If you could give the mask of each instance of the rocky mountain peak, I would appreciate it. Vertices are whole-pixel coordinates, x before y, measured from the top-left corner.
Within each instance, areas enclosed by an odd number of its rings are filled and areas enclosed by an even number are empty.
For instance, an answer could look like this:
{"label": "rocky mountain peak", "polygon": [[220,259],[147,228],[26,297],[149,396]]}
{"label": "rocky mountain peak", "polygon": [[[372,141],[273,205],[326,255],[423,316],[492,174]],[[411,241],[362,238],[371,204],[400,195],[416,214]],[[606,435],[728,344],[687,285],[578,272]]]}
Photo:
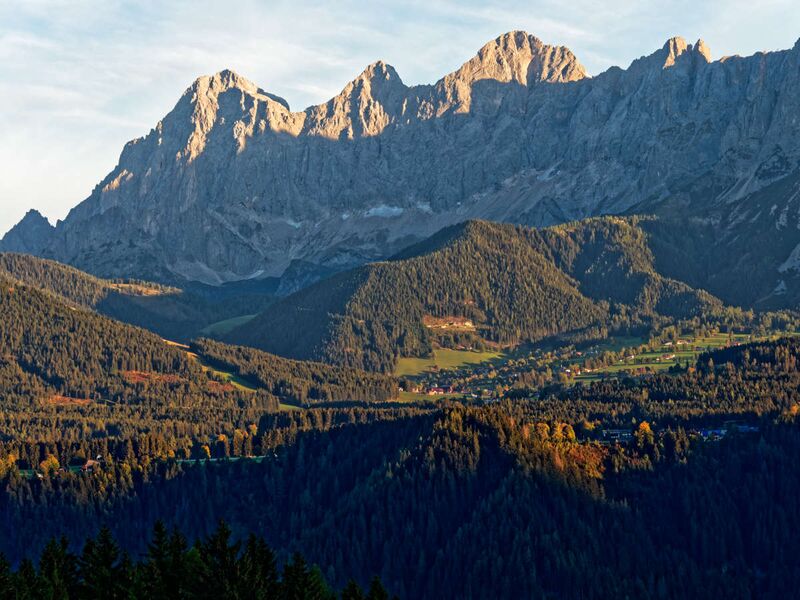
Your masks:
{"label": "rocky mountain peak", "polygon": [[225,69],[212,75],[198,77],[183,95],[191,97],[197,103],[212,103],[217,101],[220,95],[233,90],[237,90],[248,95],[262,99],[268,99],[283,105],[288,111],[290,108],[288,102],[283,98],[267,92],[245,77],[229,69]]}
{"label": "rocky mountain peak", "polygon": [[664,65],[665,68],[674,65],[678,58],[691,47],[683,37],[675,36],[666,41],[662,48],[662,52],[666,53]]}
{"label": "rocky mountain peak", "polygon": [[587,76],[586,71],[572,51],[565,47],[548,45],[533,35],[523,31],[512,31],[498,37],[481,48],[476,57],[466,63],[456,72],[471,82],[481,79],[493,79],[503,83],[514,82],[528,86],[539,82],[558,83],[580,80]]}
{"label": "rocky mountain peak", "polygon": [[363,101],[372,100],[382,103],[388,102],[390,96],[397,98],[406,93],[407,88],[394,68],[383,61],[379,60],[367,66],[362,73],[347,85],[339,95],[348,97],[359,96]]}
{"label": "rocky mountain peak", "polygon": [[382,60],[378,60],[367,66],[361,74],[357,77],[355,81],[361,81],[392,80],[401,81],[399,76],[394,67],[386,63]]}
{"label": "rocky mountain peak", "polygon": [[[546,44],[536,37],[524,31],[513,31],[502,35],[484,45],[475,56],[454,72],[446,76],[435,85],[436,94],[429,104],[422,102],[422,107],[428,107],[431,113],[439,116],[449,113],[467,113],[472,110],[476,99],[476,88],[481,86],[490,98],[489,104],[496,104],[499,98],[497,84],[533,88],[542,83],[552,84],[574,82],[588,77],[585,69],[569,49],[562,46],[553,46]],[[483,85],[478,82],[488,82],[488,86]],[[487,87],[496,89],[487,91]]]}
{"label": "rocky mountain peak", "polygon": [[709,48],[702,39],[698,40],[694,45],[688,44],[684,38],[678,36],[669,39],[664,45],[660,53],[655,53],[659,56],[659,60],[663,60],[662,68],[667,68],[675,66],[684,59],[695,61],[699,60],[705,63],[711,62],[711,53]]}
{"label": "rocky mountain peak", "polygon": [[707,64],[711,62],[711,51],[705,42],[701,38],[693,45],[688,43],[683,37],[676,36],[667,40],[661,48],[649,55],[635,60],[631,65],[630,70],[634,72],[650,72],[679,67],[688,68],[695,67],[702,64]]}
{"label": "rocky mountain peak", "polygon": [[49,222],[38,210],[34,209],[29,209],[25,215],[22,220],[22,222],[26,222],[30,221],[35,222],[44,222],[49,224]]}
{"label": "rocky mountain peak", "polygon": [[307,108],[303,133],[333,139],[375,136],[382,132],[402,110],[408,89],[394,68],[383,61],[379,60],[369,65],[336,96],[324,104]]}
{"label": "rocky mountain peak", "polygon": [[[268,113],[290,113],[290,107],[285,99],[265,91],[248,79],[229,69],[225,69],[213,75],[199,77],[185,93],[182,100],[173,112],[184,113],[188,112],[192,129],[185,146],[180,152],[190,163],[204,151],[209,133],[216,124],[228,123],[231,127],[242,121],[233,134],[241,150],[244,146],[247,138],[252,132],[255,126],[254,122],[259,105],[265,106]],[[223,98],[229,98],[224,103]]]}
{"label": "rocky mountain peak", "polygon": [[712,62],[712,56],[711,51],[708,45],[702,39],[698,39],[694,46],[694,52],[698,55],[703,57],[706,62]]}
{"label": "rocky mountain peak", "polygon": [[54,229],[47,219],[38,210],[30,209],[20,222],[7,232],[0,242],[0,251],[14,252],[36,254],[40,253],[49,241]]}

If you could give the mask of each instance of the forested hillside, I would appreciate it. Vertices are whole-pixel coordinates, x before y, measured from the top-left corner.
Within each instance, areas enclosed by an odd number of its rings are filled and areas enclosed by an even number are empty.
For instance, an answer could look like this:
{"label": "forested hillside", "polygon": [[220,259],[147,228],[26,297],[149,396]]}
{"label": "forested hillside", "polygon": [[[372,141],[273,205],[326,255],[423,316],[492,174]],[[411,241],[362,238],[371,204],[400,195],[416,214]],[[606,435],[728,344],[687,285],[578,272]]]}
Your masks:
{"label": "forested hillside", "polygon": [[[502,346],[534,341],[562,333],[593,328],[598,336],[610,329],[646,323],[658,316],[685,317],[720,308],[720,302],[706,293],[658,275],[653,266],[653,258],[638,219],[604,218],[541,230],[479,221],[469,222],[443,230],[434,237],[401,253],[392,261],[372,264],[333,277],[271,305],[259,317],[228,335],[226,340],[297,358],[308,358],[375,371],[391,372],[398,356],[425,356],[435,344],[470,347],[480,342]],[[431,327],[436,319],[445,321],[444,326]]]}
{"label": "forested hillside", "polygon": [[[33,595],[53,584],[53,562],[73,569],[62,584],[76,586],[69,597],[82,597],[101,543],[111,558],[103,585],[138,594],[154,581],[153,552],[165,542],[147,543],[141,534],[164,520],[175,542],[169,573],[183,573],[184,597],[246,585],[256,549],[268,567],[267,584],[279,598],[287,577],[323,594],[369,587],[374,575],[401,598],[607,597],[785,597],[791,595],[798,572],[794,533],[800,525],[791,501],[800,489],[794,465],[800,458],[800,339],[765,341],[703,353],[694,365],[675,361],[668,370],[635,378],[623,376],[572,386],[515,386],[486,405],[472,398],[399,404],[395,378],[341,365],[362,362],[378,371],[395,358],[395,348],[421,353],[435,344],[512,344],[570,331],[622,328],[724,311],[716,298],[658,275],[642,220],[608,218],[538,230],[476,222],[448,230],[388,261],[343,274],[283,301],[295,321],[272,321],[268,330],[297,340],[326,330],[328,364],[287,359],[255,349],[201,338],[186,346],[168,343],[156,334],[97,314],[92,308],[106,283],[66,271],[35,271],[25,276],[44,290],[0,275],[0,551],[10,559],[11,571],[0,561],[0,588]],[[203,579],[226,556],[230,578]],[[250,328],[264,332],[264,314]],[[219,529],[220,518],[230,523],[230,535]]]}
{"label": "forested hillside", "polygon": [[74,305],[89,308],[113,318],[155,331],[164,337],[187,341],[198,334],[202,328],[212,323],[249,312],[254,313],[272,302],[272,296],[243,289],[241,293],[232,293],[225,289],[214,290],[210,297],[150,282],[131,280],[104,280],[61,263],[24,254],[0,253],[0,275],[48,292]]}
{"label": "forested hillside", "polygon": [[[40,441],[79,440],[88,434],[97,438],[156,431],[185,436],[188,450],[258,423],[264,414],[278,410],[279,402],[302,404],[327,401],[363,402],[388,400],[396,395],[396,383],[390,378],[322,364],[308,365],[250,350],[230,349],[213,342],[196,346],[193,354],[188,348],[169,343],[150,332],[63,302],[56,296],[0,277],[0,420],[4,437],[30,436]],[[228,365],[249,380],[246,385],[239,384],[234,373],[208,367],[211,362]]]}
{"label": "forested hillside", "polygon": [[333,366],[317,362],[291,360],[246,347],[232,346],[208,339],[199,339],[192,343],[192,348],[210,364],[234,373],[258,387],[290,402],[303,405],[318,403],[344,401],[387,401],[396,398],[398,385],[397,380],[389,376],[369,373],[351,368]]}
{"label": "forested hillside", "polygon": [[0,345],[4,369],[17,383],[10,386],[8,377],[4,378],[4,399],[6,403],[15,398],[32,405],[56,395],[86,402],[134,402],[126,385],[126,374],[141,372],[162,380],[167,376],[195,382],[206,379],[199,364],[192,362],[185,353],[170,345],[154,334],[64,303],[47,293],[0,278]]}

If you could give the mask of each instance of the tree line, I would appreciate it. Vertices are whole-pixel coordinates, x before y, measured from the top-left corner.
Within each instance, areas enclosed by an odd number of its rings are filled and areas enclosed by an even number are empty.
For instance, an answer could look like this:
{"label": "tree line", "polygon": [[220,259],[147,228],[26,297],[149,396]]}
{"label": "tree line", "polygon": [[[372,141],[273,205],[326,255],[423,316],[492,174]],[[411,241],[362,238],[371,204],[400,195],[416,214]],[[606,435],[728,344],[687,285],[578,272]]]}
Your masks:
{"label": "tree line", "polygon": [[366,592],[352,578],[338,594],[328,583],[317,566],[309,565],[301,554],[296,553],[280,569],[275,553],[262,538],[252,534],[244,541],[232,539],[231,531],[223,521],[211,535],[192,544],[177,530],[170,531],[158,520],[143,556],[136,560],[121,549],[108,528],[102,528],[96,537],[88,539],[79,553],[73,553],[66,538],[48,541],[37,561],[25,560],[15,570],[0,556],[0,598],[8,598],[80,600],[101,598],[110,600],[134,598],[204,600],[239,599],[246,600],[389,600],[389,595],[378,578],[373,577]]}

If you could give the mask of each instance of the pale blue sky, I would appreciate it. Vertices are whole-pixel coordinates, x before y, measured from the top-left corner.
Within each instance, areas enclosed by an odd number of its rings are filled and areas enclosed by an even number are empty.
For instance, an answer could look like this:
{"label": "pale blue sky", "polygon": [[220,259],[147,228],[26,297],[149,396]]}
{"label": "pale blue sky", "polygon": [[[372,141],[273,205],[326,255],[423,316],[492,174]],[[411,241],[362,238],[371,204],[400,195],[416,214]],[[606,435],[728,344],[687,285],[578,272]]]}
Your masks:
{"label": "pale blue sky", "polygon": [[593,75],[613,65],[627,66],[633,59],[656,50],[672,35],[681,35],[691,42],[702,36],[715,57],[791,47],[800,35],[800,13],[795,0],[738,0],[653,2],[645,0],[570,1],[530,0],[523,2],[436,0],[302,2],[241,0],[235,2],[83,0],[0,0],[0,235],[13,225],[30,208],[37,208],[52,220],[64,217],[114,166],[125,141],[144,134],[173,107],[181,93],[198,76],[230,67],[270,91],[287,99],[294,110],[327,100],[370,63],[380,58],[393,65],[407,84],[432,82],[470,58],[481,45],[507,30],[525,29],[549,43],[569,46]]}

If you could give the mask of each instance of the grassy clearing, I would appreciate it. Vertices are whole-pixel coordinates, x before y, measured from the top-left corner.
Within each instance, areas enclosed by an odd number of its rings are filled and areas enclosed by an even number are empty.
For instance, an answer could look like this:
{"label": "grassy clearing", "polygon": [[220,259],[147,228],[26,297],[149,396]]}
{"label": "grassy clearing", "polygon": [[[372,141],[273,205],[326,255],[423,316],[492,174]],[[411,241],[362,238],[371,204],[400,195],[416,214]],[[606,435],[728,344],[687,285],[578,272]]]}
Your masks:
{"label": "grassy clearing", "polygon": [[235,374],[225,371],[221,371],[204,363],[201,358],[195,356],[200,363],[204,371],[210,372],[240,390],[247,391],[256,391],[257,388],[253,386],[245,380]]}
{"label": "grassy clearing", "polygon": [[627,336],[615,336],[599,343],[598,346],[600,351],[618,352],[624,348],[637,347],[647,342],[645,338],[641,337]]}
{"label": "grassy clearing", "polygon": [[[189,351],[187,346],[187,354],[190,358],[199,362],[204,371],[209,372],[229,383],[240,390],[247,391],[255,391],[258,389],[240,377],[232,373],[226,371],[222,371],[211,366],[206,363],[195,353]],[[279,410],[289,412],[302,410],[301,406],[283,403],[279,403]]]}
{"label": "grassy clearing", "polygon": [[256,314],[248,314],[212,323],[201,330],[201,334],[212,336],[218,336],[227,334],[236,328],[249,322],[257,316]]}
{"label": "grassy clearing", "polygon": [[[198,362],[203,370],[211,373],[222,380],[232,385],[236,388],[240,390],[252,392],[258,389],[245,380],[233,373],[217,369],[208,364],[199,356],[195,353],[190,351],[189,346],[167,340],[163,340],[168,344],[180,348],[185,351],[187,355],[190,359]],[[288,412],[302,410],[302,407],[284,403],[279,403],[279,410]]]}
{"label": "grassy clearing", "polygon": [[168,344],[182,349],[191,360],[197,361],[205,372],[210,372],[225,382],[229,383],[239,390],[248,391],[255,391],[258,389],[240,377],[232,373],[215,368],[208,364],[199,356],[195,353],[190,351],[189,346],[167,340],[163,340]]}
{"label": "grassy clearing", "polygon": [[464,351],[442,348],[434,350],[432,358],[399,358],[394,374],[399,377],[406,376],[417,376],[434,369],[444,370],[453,369],[486,362],[504,357],[502,353],[493,351]]}
{"label": "grassy clearing", "polygon": [[121,283],[111,283],[109,287],[125,295],[151,297],[172,294],[176,294],[180,292],[178,289],[144,284],[120,282]]}
{"label": "grassy clearing", "polygon": [[[633,359],[626,359],[621,362],[603,367],[591,373],[583,373],[577,376],[575,380],[587,383],[601,379],[605,375],[615,375],[624,370],[633,371],[640,369],[648,369],[654,372],[665,371],[677,363],[694,365],[700,354],[706,351],[724,347],[731,343],[746,343],[750,341],[772,340],[786,334],[776,334],[762,337],[754,338],[747,334],[735,334],[730,337],[726,334],[721,333],[716,335],[695,338],[685,340],[687,344],[663,346],[656,351],[637,354]],[[617,351],[630,347],[634,348],[639,344],[619,344]],[[585,361],[581,360],[571,364],[581,365]]]}

